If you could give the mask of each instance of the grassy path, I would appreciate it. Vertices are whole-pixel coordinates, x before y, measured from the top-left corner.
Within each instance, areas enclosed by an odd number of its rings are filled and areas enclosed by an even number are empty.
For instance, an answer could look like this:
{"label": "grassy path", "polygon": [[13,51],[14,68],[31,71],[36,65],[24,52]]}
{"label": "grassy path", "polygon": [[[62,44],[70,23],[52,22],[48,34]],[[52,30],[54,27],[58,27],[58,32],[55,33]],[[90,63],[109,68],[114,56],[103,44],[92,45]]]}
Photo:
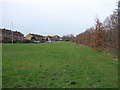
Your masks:
{"label": "grassy path", "polygon": [[83,46],[79,46],[73,43],[67,42],[62,42],[64,43],[43,44],[13,44],[15,45],[8,44],[4,44],[3,47],[3,88],[31,88],[77,88],[75,87],[82,88],[117,88],[118,86],[118,61],[113,60],[105,54],[104,53],[95,51],[89,48]]}

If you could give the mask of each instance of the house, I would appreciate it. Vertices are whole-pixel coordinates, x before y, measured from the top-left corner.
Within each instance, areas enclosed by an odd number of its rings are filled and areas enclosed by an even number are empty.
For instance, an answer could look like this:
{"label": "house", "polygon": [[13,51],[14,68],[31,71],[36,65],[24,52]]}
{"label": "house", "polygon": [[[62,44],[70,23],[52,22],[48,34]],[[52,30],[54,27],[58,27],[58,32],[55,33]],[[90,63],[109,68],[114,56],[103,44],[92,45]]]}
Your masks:
{"label": "house", "polygon": [[31,40],[42,41],[40,42],[44,41],[45,38],[41,35],[35,34],[28,33],[30,34],[26,35],[25,39],[26,38],[27,40]]}
{"label": "house", "polygon": [[0,28],[0,44],[2,41],[2,30]]}
{"label": "house", "polygon": [[51,36],[46,36],[44,37],[46,41],[50,41],[50,43],[53,39],[53,37]]}
{"label": "house", "polygon": [[14,31],[7,29],[3,28],[5,29],[0,29],[0,41],[5,40],[3,39],[8,38],[12,39],[13,37],[13,40],[17,40],[22,41],[24,39],[24,35],[20,32],[18,31]]}
{"label": "house", "polygon": [[13,31],[13,39],[22,41],[24,39],[24,35],[20,32],[16,31]]}
{"label": "house", "polygon": [[45,40],[50,42],[53,41],[60,41],[61,39],[61,37],[57,35],[53,36],[45,36]]}
{"label": "house", "polygon": [[52,37],[52,40],[55,41],[60,41],[61,40],[60,36],[56,35]]}

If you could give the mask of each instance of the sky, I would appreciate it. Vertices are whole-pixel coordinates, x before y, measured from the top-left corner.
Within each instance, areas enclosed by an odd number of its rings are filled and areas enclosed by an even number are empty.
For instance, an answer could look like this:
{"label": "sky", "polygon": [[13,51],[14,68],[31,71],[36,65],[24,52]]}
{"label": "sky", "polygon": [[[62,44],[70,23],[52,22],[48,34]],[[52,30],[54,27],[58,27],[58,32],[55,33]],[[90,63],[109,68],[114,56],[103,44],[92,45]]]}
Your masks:
{"label": "sky", "polygon": [[0,28],[3,28],[12,29],[12,23],[10,22],[13,22],[13,30],[16,31],[16,30],[21,32],[25,35],[28,35],[26,34],[31,33],[43,35],[47,36],[48,35],[57,35],[61,36],[69,34],[77,35],[78,34],[85,31],[86,29],[91,27],[94,26],[95,22],[95,18],[97,17],[102,21],[114,11],[117,7],[117,1],[119,0],[0,0]]}

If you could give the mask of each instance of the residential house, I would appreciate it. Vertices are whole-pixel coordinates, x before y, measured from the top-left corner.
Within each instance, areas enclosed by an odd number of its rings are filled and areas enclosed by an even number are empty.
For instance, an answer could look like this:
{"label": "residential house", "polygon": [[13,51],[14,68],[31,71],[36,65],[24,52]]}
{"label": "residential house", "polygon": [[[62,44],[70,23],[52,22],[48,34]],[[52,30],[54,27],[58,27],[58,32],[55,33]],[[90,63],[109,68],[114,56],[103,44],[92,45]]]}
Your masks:
{"label": "residential house", "polygon": [[8,37],[6,38],[11,38],[12,39],[13,37],[13,40],[17,40],[22,41],[24,37],[24,36],[21,32],[17,31],[13,31],[8,29],[3,28],[5,29],[0,29],[0,40],[1,42],[4,38]]}
{"label": "residential house", "polygon": [[40,41],[44,41],[44,37],[41,35],[28,33],[30,34],[26,35],[25,39],[26,38],[28,40],[33,40]]}
{"label": "residential house", "polygon": [[52,37],[52,40],[55,41],[60,41],[61,40],[60,36],[56,35]]}
{"label": "residential house", "polygon": [[44,37],[46,41],[51,41],[49,42],[53,41],[53,37],[51,36],[46,36]]}

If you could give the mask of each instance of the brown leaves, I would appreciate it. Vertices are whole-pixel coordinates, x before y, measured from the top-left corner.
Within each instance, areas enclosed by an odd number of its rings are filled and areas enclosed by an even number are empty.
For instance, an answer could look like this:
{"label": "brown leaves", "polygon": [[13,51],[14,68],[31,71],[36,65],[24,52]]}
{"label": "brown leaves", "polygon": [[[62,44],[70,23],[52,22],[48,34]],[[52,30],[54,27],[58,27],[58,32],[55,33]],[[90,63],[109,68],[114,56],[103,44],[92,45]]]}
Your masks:
{"label": "brown leaves", "polygon": [[[118,37],[117,32],[118,31],[113,28],[111,31],[111,29],[108,30],[110,31],[106,30],[109,28],[107,27],[107,28],[98,20],[100,19],[97,19],[96,22],[95,28],[91,28],[85,31],[85,32],[78,35],[73,39],[70,41],[75,42],[78,44],[79,44],[83,45],[88,46],[94,49],[94,50],[98,50],[99,51],[104,49],[105,48],[109,47],[115,49],[117,49],[118,45],[117,35]],[[111,27],[109,27],[110,29]]]}

